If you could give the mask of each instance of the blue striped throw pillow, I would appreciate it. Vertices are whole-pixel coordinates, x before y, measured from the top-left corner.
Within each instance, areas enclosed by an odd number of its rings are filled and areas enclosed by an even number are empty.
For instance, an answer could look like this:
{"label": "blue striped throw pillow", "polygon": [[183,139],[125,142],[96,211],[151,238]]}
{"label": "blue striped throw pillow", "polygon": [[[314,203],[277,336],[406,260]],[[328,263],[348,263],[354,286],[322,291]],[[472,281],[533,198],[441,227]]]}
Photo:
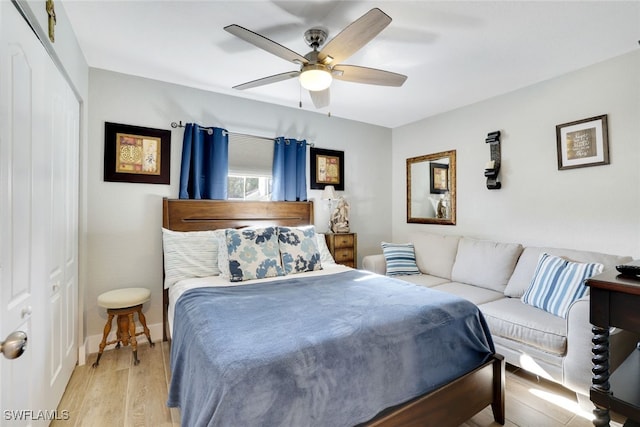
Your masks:
{"label": "blue striped throw pillow", "polygon": [[421,273],[417,266],[415,256],[414,246],[410,243],[404,244],[398,244],[383,242],[381,244],[386,262],[386,275],[390,276],[411,275],[417,275]]}
{"label": "blue striped throw pillow", "polygon": [[588,289],[583,281],[603,271],[603,265],[598,263],[580,263],[568,261],[559,257],[544,253],[540,255],[531,284],[520,300],[525,303],[544,310],[555,315],[566,318],[570,305],[578,299],[586,295]]}

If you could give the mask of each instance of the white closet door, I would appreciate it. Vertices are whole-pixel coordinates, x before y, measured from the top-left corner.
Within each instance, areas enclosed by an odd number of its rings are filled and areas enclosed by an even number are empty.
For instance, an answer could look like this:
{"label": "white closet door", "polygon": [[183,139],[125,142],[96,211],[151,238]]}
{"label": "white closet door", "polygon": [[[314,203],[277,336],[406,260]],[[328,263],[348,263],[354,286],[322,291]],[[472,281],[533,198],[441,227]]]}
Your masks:
{"label": "white closet door", "polygon": [[79,105],[70,87],[50,60],[47,75],[47,105],[46,118],[49,122],[46,131],[47,147],[43,147],[44,152],[49,152],[46,168],[49,176],[49,181],[43,184],[43,200],[47,201],[46,218],[42,218],[43,223],[47,223],[48,233],[47,237],[48,281],[46,290],[47,300],[48,322],[51,326],[50,345],[47,377],[51,386],[49,393],[52,399],[61,397],[77,360],[77,326],[78,264],[77,260],[78,222],[78,181]]}
{"label": "white closet door", "polygon": [[[42,107],[36,100],[43,98],[43,82],[37,78],[43,67],[44,59],[39,51],[39,46],[22,26],[13,5],[8,2],[0,2],[0,115],[0,228],[0,298],[1,308],[0,339],[4,340],[11,332],[18,330],[27,332],[29,342],[26,352],[19,358],[10,361],[0,356],[1,407],[7,412],[2,413],[3,425],[33,425],[31,418],[26,411],[37,407],[39,400],[31,391],[31,386],[38,376],[35,367],[44,362],[42,344],[36,345],[34,329],[44,320],[37,288],[43,284],[31,271],[35,263],[44,264],[45,260],[42,254],[35,252],[34,240],[38,243],[34,232],[37,225],[34,216],[32,185],[35,172],[32,163],[33,152],[37,149],[37,141],[41,138],[33,121],[42,116],[40,112]],[[26,35],[27,41],[20,41]]]}
{"label": "white closet door", "polygon": [[0,357],[0,406],[3,410],[1,425],[48,425],[52,417],[65,416],[55,411],[77,359],[77,225],[79,114],[79,105],[70,88],[37,38],[11,2],[0,1],[0,245],[0,341],[16,329],[28,333],[28,348],[21,357],[11,360]]}

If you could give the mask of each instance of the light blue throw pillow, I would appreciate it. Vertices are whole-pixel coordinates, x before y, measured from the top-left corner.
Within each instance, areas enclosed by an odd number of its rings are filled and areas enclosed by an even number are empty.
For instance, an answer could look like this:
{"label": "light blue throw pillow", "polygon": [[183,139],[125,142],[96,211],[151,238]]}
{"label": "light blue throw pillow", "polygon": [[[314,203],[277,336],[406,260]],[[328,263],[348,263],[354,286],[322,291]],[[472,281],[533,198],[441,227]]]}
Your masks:
{"label": "light blue throw pillow", "polygon": [[284,275],[280,257],[277,233],[276,227],[267,227],[263,228],[247,228],[239,230],[231,229],[226,230],[226,240],[229,258],[229,267],[230,281],[235,282],[253,279],[259,279]]}
{"label": "light blue throw pillow", "polygon": [[307,226],[303,227],[278,227],[278,238],[281,257],[285,274],[292,274],[310,271],[321,270],[320,255],[316,239],[315,230],[314,226]]}
{"label": "light blue throw pillow", "polygon": [[603,271],[603,265],[598,263],[581,263],[573,262],[543,252],[539,258],[538,263],[531,284],[520,300],[525,303],[541,309],[560,317],[566,318],[570,305],[574,302],[587,294],[588,288],[583,281]]}
{"label": "light blue throw pillow", "polygon": [[416,262],[414,245],[412,243],[398,244],[383,242],[381,244],[386,262],[386,275],[389,276],[414,275],[419,275],[421,273],[417,266]]}

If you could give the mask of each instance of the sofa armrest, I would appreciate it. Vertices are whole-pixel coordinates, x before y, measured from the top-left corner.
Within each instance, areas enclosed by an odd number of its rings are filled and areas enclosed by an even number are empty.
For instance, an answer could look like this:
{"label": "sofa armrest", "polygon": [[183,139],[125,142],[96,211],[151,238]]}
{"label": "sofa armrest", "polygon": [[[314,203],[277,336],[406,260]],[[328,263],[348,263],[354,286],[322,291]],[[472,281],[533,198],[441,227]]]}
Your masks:
{"label": "sofa armrest", "polygon": [[[570,307],[567,317],[567,353],[563,365],[564,385],[575,391],[588,395],[591,384],[593,363],[592,362],[592,341],[593,335],[589,317],[590,307],[588,296],[575,301]],[[637,334],[617,328],[611,328],[609,340],[609,366],[610,372],[614,371],[634,349],[639,338]]]}
{"label": "sofa armrest", "polygon": [[378,274],[385,275],[386,273],[386,261],[383,254],[377,254],[373,255],[368,255],[363,258],[362,264],[364,269]]}

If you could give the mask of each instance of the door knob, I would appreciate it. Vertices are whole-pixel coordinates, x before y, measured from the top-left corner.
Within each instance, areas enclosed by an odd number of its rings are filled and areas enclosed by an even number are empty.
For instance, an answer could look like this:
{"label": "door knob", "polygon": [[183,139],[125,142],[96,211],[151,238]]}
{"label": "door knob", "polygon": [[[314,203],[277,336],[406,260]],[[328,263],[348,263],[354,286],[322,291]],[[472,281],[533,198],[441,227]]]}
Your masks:
{"label": "door knob", "polygon": [[15,331],[7,336],[6,340],[0,343],[0,352],[4,354],[7,359],[14,359],[21,356],[26,349],[27,345],[27,336],[25,332],[19,331]]}

